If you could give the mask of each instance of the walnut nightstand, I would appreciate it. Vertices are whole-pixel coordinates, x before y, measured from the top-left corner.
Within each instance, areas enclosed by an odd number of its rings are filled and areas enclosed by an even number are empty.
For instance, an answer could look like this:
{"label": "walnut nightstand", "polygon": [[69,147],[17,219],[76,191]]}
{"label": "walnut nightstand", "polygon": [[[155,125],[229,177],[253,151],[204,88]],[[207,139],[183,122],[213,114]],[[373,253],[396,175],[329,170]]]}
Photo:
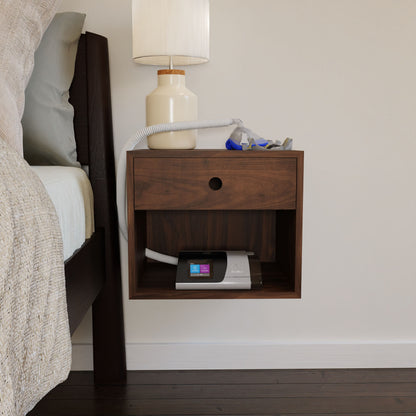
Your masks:
{"label": "walnut nightstand", "polygon": [[[180,150],[135,150],[127,153],[127,189],[129,249],[129,293],[131,299],[182,299],[227,298],[299,298],[301,293],[303,175],[303,151],[276,151]],[[261,261],[264,289],[243,291],[175,291],[176,267],[146,259],[143,252],[147,248],[176,257],[181,250],[244,250],[253,251]]]}

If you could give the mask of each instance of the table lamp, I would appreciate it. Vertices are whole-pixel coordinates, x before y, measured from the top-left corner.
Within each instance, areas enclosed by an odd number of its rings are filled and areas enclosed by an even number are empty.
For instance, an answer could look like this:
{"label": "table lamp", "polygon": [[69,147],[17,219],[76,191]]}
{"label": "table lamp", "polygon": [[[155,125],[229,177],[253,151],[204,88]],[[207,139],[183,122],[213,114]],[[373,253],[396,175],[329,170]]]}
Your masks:
{"label": "table lamp", "polygon": [[[204,63],[209,60],[209,0],[132,0],[133,56],[134,61],[141,64],[165,66],[170,69],[158,69],[158,87],[146,97],[146,126],[181,121],[192,121],[197,120],[197,96],[185,87],[185,71],[173,67]],[[148,147],[155,149],[193,149],[196,144],[196,129],[182,132],[175,131],[155,134],[148,137]]]}

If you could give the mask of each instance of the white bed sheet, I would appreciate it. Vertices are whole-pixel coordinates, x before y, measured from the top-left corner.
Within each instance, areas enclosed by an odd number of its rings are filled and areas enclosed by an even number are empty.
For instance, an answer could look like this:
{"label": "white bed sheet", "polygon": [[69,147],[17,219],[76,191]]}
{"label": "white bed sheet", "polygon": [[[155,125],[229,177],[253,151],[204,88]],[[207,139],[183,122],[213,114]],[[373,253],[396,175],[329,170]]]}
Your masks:
{"label": "white bed sheet", "polygon": [[82,169],[73,167],[51,166],[30,166],[33,170],[40,178],[51,198],[57,212],[63,238],[64,258],[66,260],[90,237],[94,231],[93,195],[91,185],[87,175]]}

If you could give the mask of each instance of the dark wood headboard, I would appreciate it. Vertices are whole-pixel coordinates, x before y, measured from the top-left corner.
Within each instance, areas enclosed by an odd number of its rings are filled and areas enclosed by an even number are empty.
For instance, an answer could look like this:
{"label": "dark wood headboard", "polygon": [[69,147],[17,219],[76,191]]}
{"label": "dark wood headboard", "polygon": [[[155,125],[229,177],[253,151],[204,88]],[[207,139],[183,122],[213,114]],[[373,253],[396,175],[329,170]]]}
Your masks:
{"label": "dark wood headboard", "polygon": [[107,235],[106,244],[118,253],[107,257],[107,259],[119,259],[119,244],[116,199],[115,163],[114,155],[112,117],[108,51],[107,38],[88,32],[80,37],[74,77],[70,90],[70,101],[74,108],[74,126],[77,149],[78,159],[82,165],[88,165],[89,177],[92,186],[94,197],[94,216],[96,228],[104,228]]}
{"label": "dark wood headboard", "polygon": [[114,191],[115,196],[115,169],[111,101],[108,51],[107,38],[88,32],[80,37],[74,77],[70,92],[70,101],[74,108],[74,127],[78,159],[81,164],[89,166],[89,177],[92,185],[96,205],[95,214],[96,226],[104,225],[107,213],[103,212],[102,203],[111,200],[113,204],[110,217],[117,222],[116,199],[109,196]]}
{"label": "dark wood headboard", "polygon": [[81,36],[78,48],[74,77],[70,90],[70,101],[74,108],[74,125],[78,159],[82,165],[87,165],[94,198],[94,217],[96,233],[104,233],[105,261],[105,282],[93,304],[94,367],[96,370],[95,379],[122,379],[125,375],[125,355],[119,242],[116,196],[115,162],[114,153],[108,51],[107,38],[88,32]]}

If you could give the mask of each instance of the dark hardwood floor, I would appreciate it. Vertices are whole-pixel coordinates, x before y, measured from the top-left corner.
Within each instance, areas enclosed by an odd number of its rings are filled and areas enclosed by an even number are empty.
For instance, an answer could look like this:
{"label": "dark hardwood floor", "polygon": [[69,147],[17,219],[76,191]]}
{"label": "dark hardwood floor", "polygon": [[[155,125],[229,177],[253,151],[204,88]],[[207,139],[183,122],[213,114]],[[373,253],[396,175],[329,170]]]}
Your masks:
{"label": "dark hardwood floor", "polygon": [[234,415],[313,416],[333,415],[366,416],[399,415],[416,416],[416,369],[368,369],[334,370],[263,370],[157,371],[129,371],[127,385],[101,386],[94,386],[92,372],[73,372],[67,381],[48,394],[29,415],[34,416],[65,415],[78,416],[91,415],[114,416],[163,415]]}

